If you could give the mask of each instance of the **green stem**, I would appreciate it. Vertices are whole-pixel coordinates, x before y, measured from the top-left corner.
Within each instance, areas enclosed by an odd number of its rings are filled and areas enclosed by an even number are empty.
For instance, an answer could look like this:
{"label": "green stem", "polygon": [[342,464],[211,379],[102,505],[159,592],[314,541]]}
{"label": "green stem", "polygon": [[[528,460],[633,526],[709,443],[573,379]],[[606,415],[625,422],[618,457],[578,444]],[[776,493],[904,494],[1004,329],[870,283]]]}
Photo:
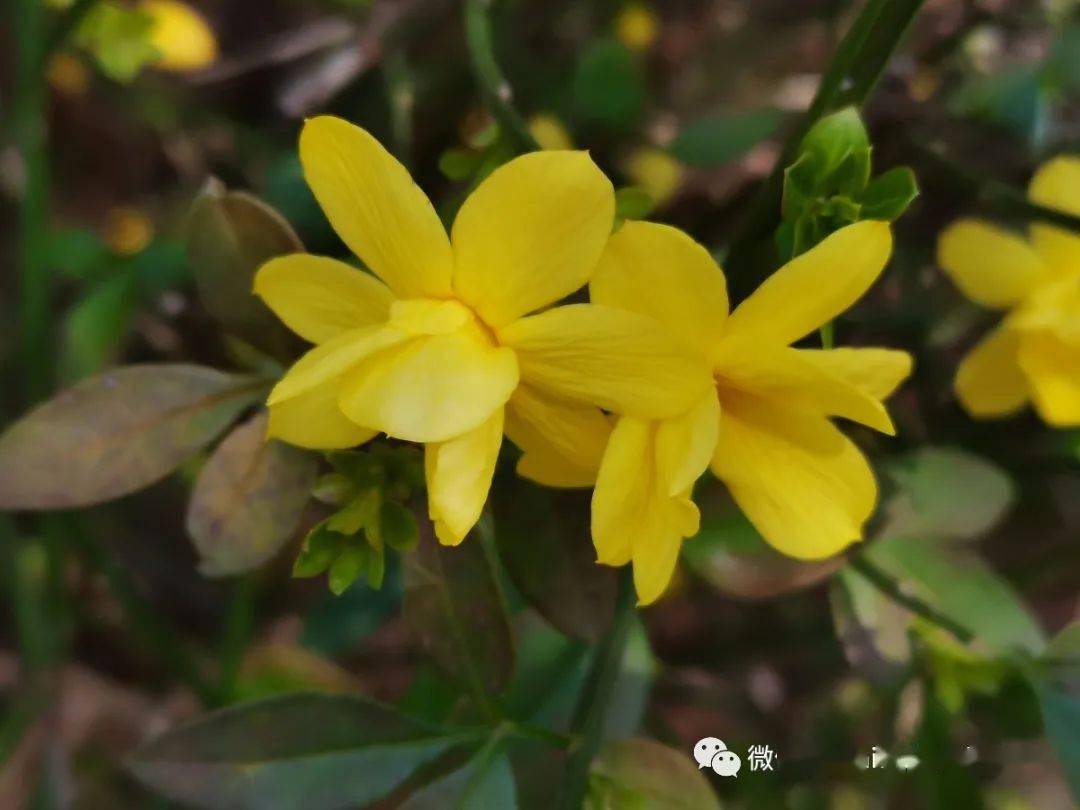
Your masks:
{"label": "green stem", "polygon": [[512,104],[512,88],[503,75],[495,56],[489,11],[492,0],[466,0],[464,7],[464,20],[466,40],[472,71],[479,85],[483,101],[501,129],[519,152],[538,151],[540,147],[528,130],[527,123]]}
{"label": "green stem", "polygon": [[412,162],[413,140],[413,115],[415,103],[415,89],[404,49],[400,48],[384,57],[384,77],[390,113],[392,136],[396,155],[401,162],[408,167]]}
{"label": "green stem", "polygon": [[253,575],[241,577],[235,585],[226,620],[220,655],[221,669],[217,693],[219,702],[227,703],[235,700],[237,682],[244,656],[249,646],[254,626],[256,585]]}
{"label": "green stem", "polygon": [[748,213],[731,245],[726,263],[729,281],[736,290],[736,298],[745,297],[760,280],[749,270],[757,247],[772,234],[778,224],[784,172],[793,159],[803,138],[812,126],[825,115],[848,105],[862,105],[873,89],[911,21],[926,0],[868,0],[839,45],[823,76],[817,92],[809,107],[790,134],[773,170],[749,205]]}
{"label": "green stem", "polygon": [[578,701],[571,727],[571,736],[574,741],[570,750],[561,807],[565,810],[580,810],[587,792],[591,764],[601,745],[604,723],[616,680],[620,673],[630,627],[635,617],[635,593],[630,565],[620,571],[619,589],[615,614],[612,623],[597,648]]}
{"label": "green stem", "polygon": [[904,608],[949,632],[965,645],[976,637],[973,632],[920,599],[905,592],[900,583],[889,574],[872,563],[862,554],[856,552],[849,555],[849,565],[886,596]]}

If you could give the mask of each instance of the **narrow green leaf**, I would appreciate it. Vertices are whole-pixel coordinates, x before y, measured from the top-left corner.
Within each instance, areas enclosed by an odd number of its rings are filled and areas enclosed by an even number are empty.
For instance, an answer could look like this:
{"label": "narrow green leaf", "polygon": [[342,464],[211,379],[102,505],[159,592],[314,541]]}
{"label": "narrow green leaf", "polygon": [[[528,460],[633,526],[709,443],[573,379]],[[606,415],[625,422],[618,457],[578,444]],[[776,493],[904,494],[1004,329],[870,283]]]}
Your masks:
{"label": "narrow green leaf", "polygon": [[377,488],[371,488],[362,492],[333,515],[327,521],[328,528],[343,535],[350,536],[356,534],[366,527],[370,526],[377,520],[382,498],[381,491]]}
{"label": "narrow green leaf", "polygon": [[353,541],[345,546],[331,565],[329,571],[328,582],[330,590],[335,596],[339,596],[347,590],[365,571],[370,562],[372,555],[372,550],[367,544],[360,541]]}
{"label": "narrow green leaf", "polygon": [[895,167],[873,179],[867,187],[861,199],[863,218],[892,221],[900,217],[919,193],[915,173],[909,167]]}
{"label": "narrow green leaf", "polygon": [[317,456],[295,447],[266,438],[268,415],[260,413],[231,433],[217,448],[199,474],[187,511],[186,527],[201,558],[200,571],[207,576],[233,575],[253,569],[274,556],[295,533],[317,471]]}
{"label": "narrow green leaf", "polygon": [[741,113],[703,117],[685,124],[670,148],[671,153],[685,164],[705,168],[712,168],[726,164],[742,156],[759,143],[769,138],[776,132],[783,120],[783,113],[770,107]]}
{"label": "narrow green leaf", "polygon": [[116,358],[130,326],[131,317],[138,299],[136,279],[132,273],[121,271],[97,284],[73,306],[64,319],[60,361],[62,378],[67,381],[73,382],[99,371]]}
{"label": "narrow green leaf", "polygon": [[474,733],[435,727],[405,717],[391,708],[359,696],[293,695],[233,707],[207,716],[165,734],[139,749],[130,761],[130,769],[141,781],[172,800],[209,808],[244,807],[265,810],[312,810],[364,806],[388,794],[421,766],[436,758],[451,746],[475,738]]}
{"label": "narrow green leaf", "polygon": [[406,620],[427,652],[442,669],[476,694],[497,694],[504,689],[511,676],[514,660],[513,640],[504,605],[489,562],[478,536],[473,534],[457,547],[442,547],[435,538],[430,521],[418,517],[421,537],[417,547],[403,557],[404,602],[403,610]]}
{"label": "narrow green leaf", "polygon": [[382,503],[380,514],[380,532],[382,539],[388,547],[401,552],[409,551],[415,547],[419,540],[419,530],[413,514],[404,506],[394,501],[387,500]]}
{"label": "narrow green leaf", "polygon": [[451,773],[427,785],[412,795],[400,806],[400,810],[477,810],[490,808],[494,810],[515,810],[518,806],[514,777],[508,758],[498,750],[498,746],[485,746],[462,766]]}
{"label": "narrow green leaf", "polygon": [[303,578],[316,576],[328,570],[330,566],[340,553],[346,538],[328,528],[325,520],[313,527],[306,537],[301,550],[294,563],[292,577]]}
{"label": "narrow green leaf", "polygon": [[194,365],[148,364],[118,368],[83,381],[41,405],[8,428],[0,438],[0,510],[79,508],[117,498],[155,483],[214,438],[244,410],[265,394],[265,382]]}

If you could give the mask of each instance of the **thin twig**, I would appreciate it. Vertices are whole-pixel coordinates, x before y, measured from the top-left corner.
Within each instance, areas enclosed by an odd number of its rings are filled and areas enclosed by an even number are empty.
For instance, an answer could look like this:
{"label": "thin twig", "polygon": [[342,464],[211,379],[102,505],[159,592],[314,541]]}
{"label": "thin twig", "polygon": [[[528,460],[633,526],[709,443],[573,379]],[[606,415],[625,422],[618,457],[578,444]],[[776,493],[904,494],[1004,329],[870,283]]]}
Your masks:
{"label": "thin twig", "polygon": [[860,574],[886,596],[904,608],[949,632],[964,644],[970,643],[976,637],[972,631],[918,598],[906,592],[900,583],[889,574],[870,561],[862,554],[856,552],[849,556],[849,566]]}
{"label": "thin twig", "polygon": [[521,152],[537,151],[540,147],[529,131],[527,123],[513,105],[511,86],[503,75],[494,53],[493,37],[489,12],[491,0],[466,0],[464,8],[464,19],[466,40],[472,71],[479,85],[484,102],[504,133],[512,140],[516,149]]}

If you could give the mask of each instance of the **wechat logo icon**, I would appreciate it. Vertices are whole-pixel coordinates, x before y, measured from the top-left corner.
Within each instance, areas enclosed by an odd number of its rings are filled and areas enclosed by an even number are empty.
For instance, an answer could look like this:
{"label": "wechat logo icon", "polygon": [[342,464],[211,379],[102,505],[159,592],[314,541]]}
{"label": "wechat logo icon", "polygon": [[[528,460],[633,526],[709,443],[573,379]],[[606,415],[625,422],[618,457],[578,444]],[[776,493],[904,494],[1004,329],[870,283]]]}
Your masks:
{"label": "wechat logo icon", "polygon": [[693,755],[700,768],[711,767],[719,776],[737,776],[742,764],[740,758],[734,751],[730,751],[722,740],[714,737],[705,737],[696,743],[693,750]]}

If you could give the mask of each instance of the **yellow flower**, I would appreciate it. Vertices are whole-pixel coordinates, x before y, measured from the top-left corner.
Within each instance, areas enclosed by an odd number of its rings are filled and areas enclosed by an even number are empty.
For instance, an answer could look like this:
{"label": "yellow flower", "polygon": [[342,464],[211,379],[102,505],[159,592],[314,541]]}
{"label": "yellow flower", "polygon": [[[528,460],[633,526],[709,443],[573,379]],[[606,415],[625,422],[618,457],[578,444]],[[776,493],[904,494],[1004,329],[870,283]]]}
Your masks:
{"label": "yellow flower", "polygon": [[629,49],[639,51],[647,49],[655,41],[659,27],[655,13],[646,5],[634,2],[627,5],[618,13],[615,22],[615,30],[617,38]]}
{"label": "yellow flower", "polygon": [[154,62],[154,66],[164,70],[179,72],[198,70],[212,64],[218,57],[217,41],[212,29],[203,17],[189,5],[178,0],[142,0],[137,7],[153,21],[149,39],[160,55]]}
{"label": "yellow flower", "polygon": [[657,206],[662,206],[672,199],[682,183],[685,173],[684,167],[678,160],[663,150],[649,147],[642,147],[634,150],[627,158],[623,167],[626,174],[635,185],[646,191]]}
{"label": "yellow flower", "polygon": [[[963,407],[975,418],[999,418],[1018,412],[1030,402],[1044,421],[1055,426],[1080,426],[1080,235],[1042,224],[1032,224],[1028,239],[978,220],[960,220],[941,234],[938,246],[938,262],[967,297],[984,306],[1007,311],[1002,323],[972,349],[959,366],[953,386]],[[1080,216],[1080,157],[1061,157],[1042,165],[1029,186],[1029,199],[1042,205]]]}
{"label": "yellow flower", "polygon": [[568,150],[573,149],[573,142],[569,133],[559,118],[551,114],[536,114],[528,120],[528,128],[529,132],[540,147],[546,150]]}
{"label": "yellow flower", "polygon": [[145,214],[137,209],[128,207],[118,207],[110,210],[107,215],[104,231],[104,240],[115,253],[122,256],[129,256],[139,253],[149,244],[154,234],[153,223]]}
{"label": "yellow flower", "polygon": [[255,291],[298,334],[317,345],[291,368],[270,394],[270,435],[310,448],[354,447],[381,431],[395,438],[424,443],[430,513],[443,543],[459,543],[477,521],[486,498],[504,432],[526,452],[519,469],[544,478],[550,455],[561,456],[556,474],[567,485],[587,482],[602,452],[610,424],[598,409],[658,419],[682,412],[709,385],[661,326],[638,314],[587,304],[573,304],[542,310],[584,286],[591,277],[614,222],[614,194],[610,183],[585,152],[545,151],[522,156],[497,169],[468,197],[457,215],[449,238],[433,207],[402,166],[368,132],[334,117],[317,117],[304,124],[299,151],[307,181],[338,235],[375,275],[369,275],[336,260],[298,253],[270,261],[256,274]]}
{"label": "yellow flower", "polygon": [[636,588],[642,604],[658,599],[672,577],[682,540],[698,532],[699,513],[690,496],[693,483],[709,466],[768,543],[787,555],[809,559],[827,557],[858,540],[876,502],[876,483],[869,464],[857,447],[832,424],[831,417],[845,417],[892,435],[893,426],[882,402],[911,371],[908,354],[879,348],[799,349],[790,346],[852,306],[882,271],[892,247],[888,223],[863,222],[843,228],[778,271],[729,316],[725,276],[707,251],[679,230],[656,223],[628,222],[611,238],[590,285],[592,301],[646,315],[664,325],[711,372],[715,385],[679,416],[657,420],[626,415],[618,420],[600,465],[593,500],[592,530],[600,561],[614,566],[633,562]]}

